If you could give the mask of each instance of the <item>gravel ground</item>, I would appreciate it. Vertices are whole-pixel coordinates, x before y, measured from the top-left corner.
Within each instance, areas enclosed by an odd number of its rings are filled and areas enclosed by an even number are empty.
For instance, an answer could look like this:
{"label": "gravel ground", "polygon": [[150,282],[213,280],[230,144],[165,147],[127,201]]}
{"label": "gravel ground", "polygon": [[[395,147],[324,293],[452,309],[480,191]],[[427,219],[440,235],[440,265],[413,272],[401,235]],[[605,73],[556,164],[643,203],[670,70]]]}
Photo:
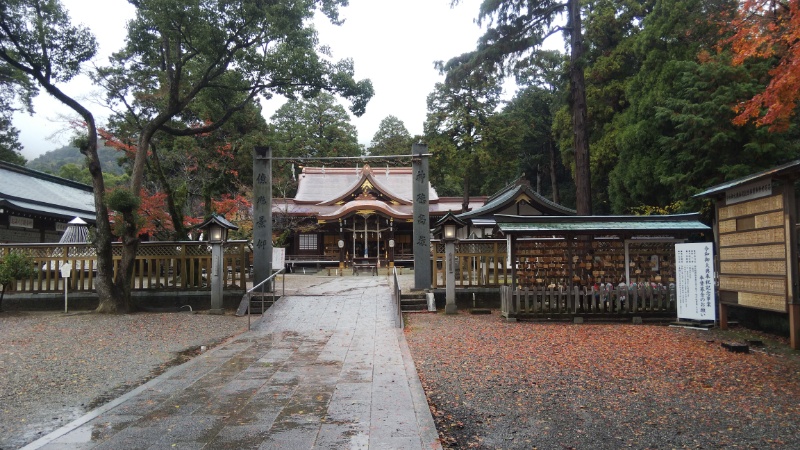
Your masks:
{"label": "gravel ground", "polygon": [[125,315],[100,315],[91,313],[35,312],[0,313],[0,449],[12,449],[25,445],[81,416],[86,412],[140,385],[173,365],[187,360],[203,345],[210,347],[247,329],[247,317],[234,317],[231,313],[223,315],[180,313],[141,313]]}
{"label": "gravel ground", "polygon": [[[800,354],[788,347],[786,340],[742,329],[702,331],[652,325],[525,323],[504,323],[496,310],[490,315],[407,314],[406,336],[445,448],[528,449],[709,448],[800,449]],[[765,347],[751,347],[750,354],[730,353],[720,343],[756,339],[764,341]]]}

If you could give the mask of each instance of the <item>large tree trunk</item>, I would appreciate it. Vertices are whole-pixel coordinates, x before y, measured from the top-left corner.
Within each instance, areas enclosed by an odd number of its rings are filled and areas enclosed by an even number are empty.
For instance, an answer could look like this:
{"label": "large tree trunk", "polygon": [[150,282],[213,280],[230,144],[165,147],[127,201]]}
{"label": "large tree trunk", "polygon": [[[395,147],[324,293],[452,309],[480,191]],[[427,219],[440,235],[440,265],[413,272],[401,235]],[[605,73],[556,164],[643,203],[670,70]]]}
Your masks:
{"label": "large tree trunk", "polygon": [[105,200],[105,188],[101,166],[97,150],[98,144],[96,124],[92,113],[75,100],[65,94],[47,79],[43,77],[37,76],[38,80],[48,93],[78,113],[84,121],[87,131],[87,142],[85,147],[80,149],[87,159],[88,168],[91,175],[96,216],[96,238],[95,245],[97,256],[97,276],[95,280],[95,287],[99,301],[97,312],[105,312],[114,313],[127,311],[125,307],[120,308],[120,301],[124,300],[113,284],[113,259],[112,246],[113,236],[107,206]]}
{"label": "large tree trunk", "polygon": [[560,204],[560,196],[558,186],[558,181],[556,175],[556,156],[555,147],[553,144],[552,140],[548,140],[547,142],[549,153],[549,172],[551,183],[552,195],[552,199],[554,203]]}
{"label": "large tree trunk", "polygon": [[[132,282],[134,273],[135,262],[139,241],[139,236],[137,220],[137,211],[122,211],[123,215],[122,252],[114,283],[114,287],[121,297],[117,302],[122,312],[128,312],[136,308],[131,297]],[[131,176],[130,190],[132,195],[139,199],[143,181],[149,147],[152,137],[159,126],[151,122],[141,130]]]}
{"label": "large tree trunk", "polygon": [[568,13],[571,31],[570,52],[570,94],[575,152],[576,207],[578,215],[592,215],[589,151],[587,123],[587,105],[586,100],[583,57],[584,51],[582,32],[580,0],[570,0]]}
{"label": "large tree trunk", "polygon": [[176,206],[174,191],[171,187],[163,171],[157,151],[156,146],[151,146],[152,152],[152,159],[156,174],[163,189],[166,195],[167,209],[173,222],[174,240],[186,240],[188,234],[184,224],[184,218],[182,213]]}
{"label": "large tree trunk", "polygon": [[95,287],[99,301],[97,312],[106,313],[124,313],[129,310],[124,304],[125,299],[114,285],[113,280],[113,257],[112,242],[114,238],[112,231],[105,199],[105,189],[101,166],[97,150],[98,145],[96,128],[92,116],[84,117],[87,123],[88,146],[80,151],[87,157],[89,171],[92,177],[96,216],[96,238],[95,245],[97,256],[97,276],[95,280]]}

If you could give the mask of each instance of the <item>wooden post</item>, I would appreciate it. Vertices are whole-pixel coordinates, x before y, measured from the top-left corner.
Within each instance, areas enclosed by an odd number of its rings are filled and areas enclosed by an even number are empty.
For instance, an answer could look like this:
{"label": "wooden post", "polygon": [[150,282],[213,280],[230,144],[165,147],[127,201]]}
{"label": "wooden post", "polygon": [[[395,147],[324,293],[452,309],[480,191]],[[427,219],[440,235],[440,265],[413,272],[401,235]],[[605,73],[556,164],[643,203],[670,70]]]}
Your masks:
{"label": "wooden post", "polygon": [[796,349],[800,348],[800,304],[794,304],[788,305],[789,318],[790,332],[790,344],[792,349]]}
{"label": "wooden post", "polygon": [[795,224],[797,223],[797,215],[794,191],[794,183],[789,182],[785,182],[783,187],[784,199],[784,227],[786,231],[786,236],[787,280],[786,282],[789,319],[790,342],[792,349],[800,349],[800,300],[798,297],[798,282],[797,273],[798,269],[797,258],[797,233]]}
{"label": "wooden post", "polygon": [[719,323],[720,329],[726,330],[728,329],[727,312],[727,305],[721,302],[719,304]]}

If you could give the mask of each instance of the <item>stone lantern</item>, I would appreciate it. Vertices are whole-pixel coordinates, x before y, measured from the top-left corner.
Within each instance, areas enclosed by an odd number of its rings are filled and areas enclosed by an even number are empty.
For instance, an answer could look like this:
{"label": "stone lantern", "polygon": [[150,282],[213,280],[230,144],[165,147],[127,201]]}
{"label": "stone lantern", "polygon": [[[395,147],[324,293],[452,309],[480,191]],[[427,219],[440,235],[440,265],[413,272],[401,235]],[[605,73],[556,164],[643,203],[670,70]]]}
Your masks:
{"label": "stone lantern", "polygon": [[445,245],[445,273],[446,299],[445,314],[457,314],[457,310],[455,294],[455,245],[457,241],[457,235],[458,229],[464,227],[467,223],[453,215],[452,211],[449,211],[436,225],[436,229],[441,232],[442,240]]}
{"label": "stone lantern", "polygon": [[230,222],[222,216],[215,214],[211,214],[213,215],[198,227],[203,232],[212,248],[212,265],[210,277],[211,293],[211,308],[210,313],[215,314],[223,314],[223,289],[225,276],[224,269],[223,246],[227,239],[228,230],[238,230],[238,227]]}

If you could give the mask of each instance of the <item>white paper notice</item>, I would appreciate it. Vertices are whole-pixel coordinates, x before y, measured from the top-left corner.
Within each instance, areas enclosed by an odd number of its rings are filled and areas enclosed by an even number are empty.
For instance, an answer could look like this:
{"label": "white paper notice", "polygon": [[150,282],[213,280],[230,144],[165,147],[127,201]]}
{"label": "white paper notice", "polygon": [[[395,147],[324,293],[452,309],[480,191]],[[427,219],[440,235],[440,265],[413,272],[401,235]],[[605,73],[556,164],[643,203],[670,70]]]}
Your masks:
{"label": "white paper notice", "polygon": [[714,273],[713,250],[712,243],[692,243],[688,244],[676,244],[676,269],[677,311],[678,319],[707,320],[716,320]]}

